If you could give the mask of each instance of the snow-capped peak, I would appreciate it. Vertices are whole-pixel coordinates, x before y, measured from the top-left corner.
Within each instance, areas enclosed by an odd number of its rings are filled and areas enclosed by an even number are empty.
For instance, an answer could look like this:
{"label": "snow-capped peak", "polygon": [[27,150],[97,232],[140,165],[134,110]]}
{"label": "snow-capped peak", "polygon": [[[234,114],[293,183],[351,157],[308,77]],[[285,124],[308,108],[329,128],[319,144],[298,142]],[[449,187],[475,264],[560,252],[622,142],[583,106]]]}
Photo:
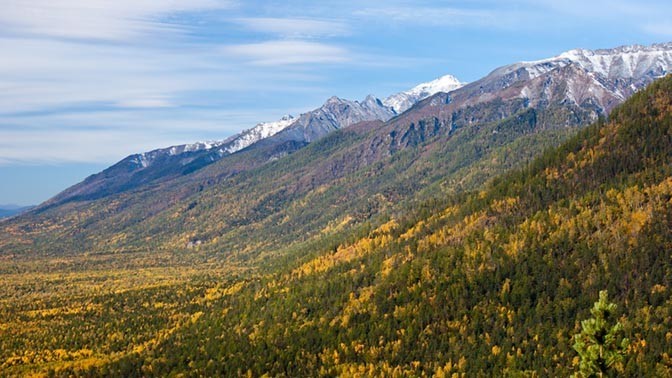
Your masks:
{"label": "snow-capped peak", "polygon": [[445,75],[432,81],[420,84],[409,90],[392,95],[382,101],[384,105],[392,108],[398,114],[402,113],[419,101],[430,96],[440,92],[450,92],[459,88],[466,84],[451,75]]}
{"label": "snow-capped peak", "polygon": [[250,129],[244,131],[233,138],[230,141],[220,152],[230,154],[241,150],[262,139],[264,139],[276,134],[289,126],[297,120],[290,114],[283,116],[280,120],[273,122],[263,122]]}
{"label": "snow-capped peak", "polygon": [[440,92],[446,92],[451,91],[460,87],[463,85],[457,78],[451,75],[445,75],[432,81],[420,84],[405,93],[421,95],[429,95],[434,94]]}

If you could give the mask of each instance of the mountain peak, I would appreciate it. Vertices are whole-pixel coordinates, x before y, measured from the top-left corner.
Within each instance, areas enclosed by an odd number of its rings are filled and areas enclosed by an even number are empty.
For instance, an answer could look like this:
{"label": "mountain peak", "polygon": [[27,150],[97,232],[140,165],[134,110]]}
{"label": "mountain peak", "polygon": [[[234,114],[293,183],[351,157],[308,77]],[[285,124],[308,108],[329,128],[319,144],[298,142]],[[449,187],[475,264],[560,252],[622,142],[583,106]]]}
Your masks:
{"label": "mountain peak", "polygon": [[369,93],[361,103],[363,105],[369,107],[375,107],[375,108],[379,107],[383,107],[385,106],[380,99]]}
{"label": "mountain peak", "polygon": [[434,93],[451,91],[458,88],[463,85],[457,78],[452,75],[448,74],[440,77],[432,81],[420,84],[411,89],[409,92],[416,93],[426,93],[433,92]]}
{"label": "mountain peak", "polygon": [[451,75],[444,75],[434,80],[424,83],[422,83],[406,91],[395,94],[383,100],[383,104],[393,109],[398,114],[402,113],[419,101],[430,96],[440,92],[450,92],[463,86],[465,83],[460,82],[457,78]]}
{"label": "mountain peak", "polygon": [[326,106],[326,104],[337,103],[342,103],[346,101],[346,100],[339,98],[341,97],[335,96],[331,96],[330,99],[329,97],[325,103]]}

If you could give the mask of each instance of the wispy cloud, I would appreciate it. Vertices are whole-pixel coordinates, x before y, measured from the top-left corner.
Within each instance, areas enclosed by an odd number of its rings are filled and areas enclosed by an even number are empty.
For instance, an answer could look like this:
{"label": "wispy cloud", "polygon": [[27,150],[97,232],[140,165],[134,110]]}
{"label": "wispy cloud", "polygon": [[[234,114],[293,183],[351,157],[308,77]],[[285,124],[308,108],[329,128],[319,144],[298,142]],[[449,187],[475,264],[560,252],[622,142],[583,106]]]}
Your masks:
{"label": "wispy cloud", "polygon": [[393,22],[433,25],[457,26],[479,24],[495,24],[496,19],[494,14],[488,10],[470,9],[451,7],[417,6],[380,6],[382,7],[367,8],[355,12],[356,16],[383,19]]}
{"label": "wispy cloud", "polygon": [[198,89],[202,85],[212,85],[225,81],[234,87],[237,81],[225,69],[207,77],[195,68],[216,60],[209,58],[207,52],[196,52],[202,59],[203,64],[186,59],[179,51],[155,49],[151,50],[133,47],[113,45],[92,45],[75,42],[35,39],[0,39],[0,50],[12,52],[0,60],[0,71],[4,73],[0,80],[0,114],[33,111],[40,109],[77,106],[102,103],[130,103],[155,99],[165,99],[173,97],[179,92]]}
{"label": "wispy cloud", "polygon": [[120,108],[141,108],[139,109],[150,108],[152,109],[157,108],[168,108],[176,105],[164,96],[148,96],[146,97],[137,97],[133,99],[126,99],[117,101],[115,105]]}
{"label": "wispy cloud", "polygon": [[177,22],[169,22],[168,17],[176,14],[229,8],[233,5],[233,1],[221,0],[171,0],[167,1],[155,0],[83,0],[5,0],[0,13],[0,24],[3,34],[43,36],[61,38],[111,40],[116,41],[127,40],[148,34],[172,32],[182,29]]}
{"label": "wispy cloud", "polygon": [[296,40],[279,40],[258,43],[233,45],[223,47],[222,52],[226,54],[246,60],[255,65],[268,66],[325,63],[342,63],[350,60],[350,54],[347,49],[332,45],[321,43]]}
{"label": "wispy cloud", "polygon": [[405,4],[390,5],[386,4],[361,9],[353,12],[356,17],[369,20],[375,20],[379,23],[388,23],[392,26],[396,25],[418,27],[443,28],[459,28],[475,30],[491,29],[495,30],[506,29],[526,29],[535,24],[543,14],[533,13],[529,8],[512,6],[508,5],[504,6],[499,2],[481,1],[475,5],[456,2],[449,5],[432,4],[428,5],[418,4],[409,5]]}
{"label": "wispy cloud", "polygon": [[347,23],[340,21],[318,19],[300,18],[283,18],[261,17],[253,18],[237,18],[234,21],[251,31],[263,33],[267,33],[282,37],[291,38],[304,38],[331,37],[347,35],[351,34],[351,28]]}
{"label": "wispy cloud", "polygon": [[[118,130],[62,130],[57,133],[39,132],[12,132],[0,131],[0,138],[4,140],[11,140],[12,144],[0,144],[0,165],[19,164],[79,163],[86,162],[104,162],[112,160],[117,160],[125,154],[129,154],[146,145],[146,141],[142,138],[137,139],[131,138],[127,132]],[[159,142],[168,142],[169,138],[159,138]],[[102,139],[106,143],[100,143]]]}

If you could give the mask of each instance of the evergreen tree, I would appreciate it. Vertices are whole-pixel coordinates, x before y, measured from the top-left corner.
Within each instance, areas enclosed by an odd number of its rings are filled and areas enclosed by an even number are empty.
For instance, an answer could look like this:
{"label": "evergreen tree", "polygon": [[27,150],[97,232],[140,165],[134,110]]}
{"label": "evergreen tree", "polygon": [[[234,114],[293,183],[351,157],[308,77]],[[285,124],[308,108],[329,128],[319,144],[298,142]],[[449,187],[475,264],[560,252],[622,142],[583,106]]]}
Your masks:
{"label": "evergreen tree", "polygon": [[629,340],[623,337],[623,326],[616,318],[616,304],[608,302],[607,291],[600,291],[598,300],[591,310],[592,318],[581,322],[582,331],[574,336],[575,341],[573,347],[579,355],[580,359],[579,371],[576,377],[600,377],[609,376],[623,359]]}

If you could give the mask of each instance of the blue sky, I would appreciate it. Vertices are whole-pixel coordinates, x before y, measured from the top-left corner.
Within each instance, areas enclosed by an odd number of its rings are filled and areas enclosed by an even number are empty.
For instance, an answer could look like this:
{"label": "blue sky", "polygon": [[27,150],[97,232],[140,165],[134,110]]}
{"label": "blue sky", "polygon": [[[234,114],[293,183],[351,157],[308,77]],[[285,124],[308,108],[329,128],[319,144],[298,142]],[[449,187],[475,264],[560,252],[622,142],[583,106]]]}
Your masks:
{"label": "blue sky", "polygon": [[672,40],[672,2],[642,0],[542,1],[347,1],[125,0],[2,0],[0,31],[0,203],[35,204],[132,153],[193,141],[222,139],[262,121],[273,121],[288,113],[296,115],[316,107],[331,95],[360,100],[370,93],[381,98],[449,73],[464,81],[474,81],[499,66],[521,60],[534,60],[553,56],[573,48],[607,48],[627,44],[648,44]]}

